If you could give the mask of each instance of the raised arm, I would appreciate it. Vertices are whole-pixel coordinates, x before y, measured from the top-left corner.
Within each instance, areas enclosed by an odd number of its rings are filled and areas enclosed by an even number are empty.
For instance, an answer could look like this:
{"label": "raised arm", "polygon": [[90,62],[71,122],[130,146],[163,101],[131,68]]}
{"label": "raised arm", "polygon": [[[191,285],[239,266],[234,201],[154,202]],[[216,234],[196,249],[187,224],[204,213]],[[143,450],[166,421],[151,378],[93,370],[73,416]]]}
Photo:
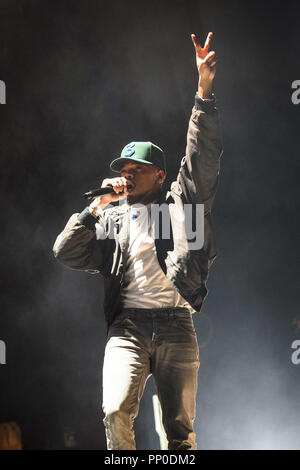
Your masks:
{"label": "raised arm", "polygon": [[212,89],[213,80],[216,72],[216,55],[214,51],[209,52],[210,44],[213,35],[209,32],[203,49],[200,45],[195,35],[191,36],[195,48],[196,58],[196,63],[199,75],[198,84],[198,89],[195,97],[195,101],[188,127],[187,137],[186,156],[182,159],[177,181],[177,188],[184,196],[187,203],[204,203],[206,213],[211,210],[212,205],[217,188],[222,148],[219,126],[219,120]]}

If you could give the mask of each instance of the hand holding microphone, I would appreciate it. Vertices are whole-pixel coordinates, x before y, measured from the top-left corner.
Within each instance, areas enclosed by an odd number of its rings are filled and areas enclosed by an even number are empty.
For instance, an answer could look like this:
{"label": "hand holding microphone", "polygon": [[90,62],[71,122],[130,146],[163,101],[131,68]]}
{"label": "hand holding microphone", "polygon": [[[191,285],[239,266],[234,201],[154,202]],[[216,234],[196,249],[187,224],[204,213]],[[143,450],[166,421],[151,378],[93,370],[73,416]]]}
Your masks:
{"label": "hand holding microphone", "polygon": [[126,198],[127,194],[126,187],[127,189],[127,183],[125,177],[117,177],[115,178],[110,178],[104,179],[102,183],[101,188],[90,191],[84,194],[84,197],[88,199],[93,199],[93,200],[89,207],[91,212],[94,216],[98,216],[98,209],[102,209],[109,204],[116,201]]}

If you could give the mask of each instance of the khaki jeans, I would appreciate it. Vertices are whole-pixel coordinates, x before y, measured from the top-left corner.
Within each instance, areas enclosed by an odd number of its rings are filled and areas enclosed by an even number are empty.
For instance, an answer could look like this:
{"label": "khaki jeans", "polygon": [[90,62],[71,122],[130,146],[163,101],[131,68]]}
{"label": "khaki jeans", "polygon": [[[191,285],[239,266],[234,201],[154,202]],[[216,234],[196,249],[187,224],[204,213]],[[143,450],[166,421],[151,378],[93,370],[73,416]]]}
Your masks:
{"label": "khaki jeans", "polygon": [[107,440],[107,449],[112,450],[127,450],[136,449],[133,427],[134,420],[138,413],[140,400],[144,390],[147,379],[153,374],[162,410],[162,420],[168,440],[168,449],[173,450],[189,450],[196,449],[195,434],[193,430],[193,424],[195,416],[198,368],[200,364],[198,344],[192,318],[190,312],[184,308],[138,309],[126,309],[115,319],[108,332],[103,369],[103,400],[104,422]]}

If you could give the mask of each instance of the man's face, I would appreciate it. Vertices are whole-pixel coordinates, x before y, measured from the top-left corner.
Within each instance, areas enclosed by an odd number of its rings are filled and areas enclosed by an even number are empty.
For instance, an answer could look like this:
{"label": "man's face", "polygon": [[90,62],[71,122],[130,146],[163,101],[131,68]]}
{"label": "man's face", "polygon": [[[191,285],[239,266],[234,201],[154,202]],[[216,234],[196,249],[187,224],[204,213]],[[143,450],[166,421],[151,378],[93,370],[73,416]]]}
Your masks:
{"label": "man's face", "polygon": [[151,202],[160,191],[161,185],[165,178],[165,174],[164,171],[154,165],[134,162],[126,162],[123,166],[120,172],[120,176],[124,177],[127,183],[126,193],[128,202],[131,204],[136,202],[145,203]]}

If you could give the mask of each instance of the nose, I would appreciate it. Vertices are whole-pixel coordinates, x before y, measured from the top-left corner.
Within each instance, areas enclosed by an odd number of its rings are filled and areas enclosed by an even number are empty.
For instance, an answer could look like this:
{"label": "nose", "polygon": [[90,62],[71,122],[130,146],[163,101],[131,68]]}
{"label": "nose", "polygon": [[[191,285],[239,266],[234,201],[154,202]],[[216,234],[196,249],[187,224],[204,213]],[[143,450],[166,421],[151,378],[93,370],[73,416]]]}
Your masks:
{"label": "nose", "polygon": [[133,178],[133,170],[131,169],[122,169],[122,176],[126,178]]}

